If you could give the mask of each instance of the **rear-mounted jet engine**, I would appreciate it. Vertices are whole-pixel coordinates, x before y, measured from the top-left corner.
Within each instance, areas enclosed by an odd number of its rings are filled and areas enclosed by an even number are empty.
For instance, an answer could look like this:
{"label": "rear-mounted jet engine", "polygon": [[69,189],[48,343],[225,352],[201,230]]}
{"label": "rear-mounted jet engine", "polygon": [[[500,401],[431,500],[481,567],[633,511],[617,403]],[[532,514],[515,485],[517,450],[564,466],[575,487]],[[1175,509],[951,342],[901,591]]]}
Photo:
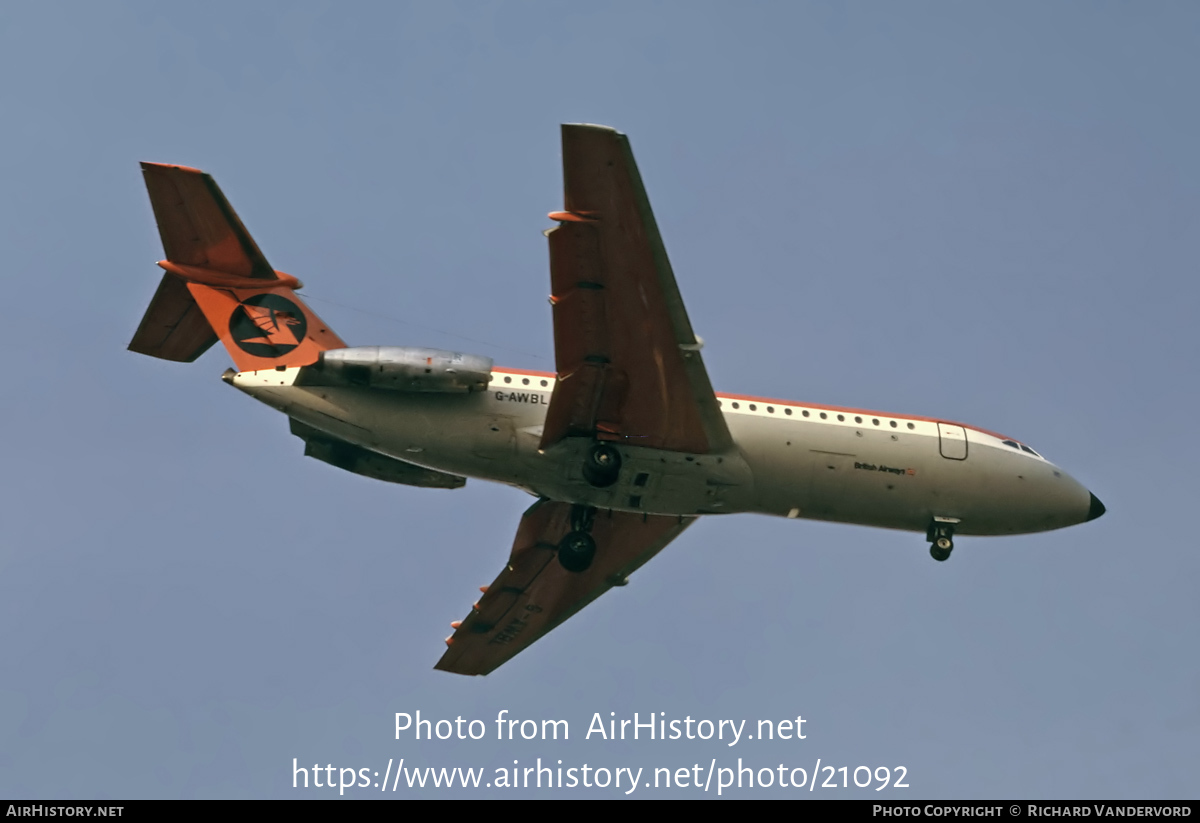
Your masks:
{"label": "rear-mounted jet engine", "polygon": [[318,362],[303,369],[298,385],[357,386],[417,392],[456,393],[485,390],[490,382],[493,363],[492,358],[434,349],[413,347],[368,346],[333,349],[320,352]]}

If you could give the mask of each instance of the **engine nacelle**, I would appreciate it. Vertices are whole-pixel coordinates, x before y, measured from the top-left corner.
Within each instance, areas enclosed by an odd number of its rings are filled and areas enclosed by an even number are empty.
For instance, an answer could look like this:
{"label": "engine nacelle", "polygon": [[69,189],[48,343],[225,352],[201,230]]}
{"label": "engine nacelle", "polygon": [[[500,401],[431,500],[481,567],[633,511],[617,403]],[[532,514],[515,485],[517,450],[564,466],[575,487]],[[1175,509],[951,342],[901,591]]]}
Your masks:
{"label": "engine nacelle", "polygon": [[411,347],[368,346],[336,349],[321,352],[317,363],[309,368],[322,385],[365,386],[403,391],[453,393],[485,390],[490,381],[493,359],[485,357],[434,349]]}
{"label": "engine nacelle", "polygon": [[334,437],[292,418],[290,424],[292,433],[305,442],[305,455],[353,473],[384,481],[420,487],[457,489],[465,485],[466,478],[425,468],[365,449]]}

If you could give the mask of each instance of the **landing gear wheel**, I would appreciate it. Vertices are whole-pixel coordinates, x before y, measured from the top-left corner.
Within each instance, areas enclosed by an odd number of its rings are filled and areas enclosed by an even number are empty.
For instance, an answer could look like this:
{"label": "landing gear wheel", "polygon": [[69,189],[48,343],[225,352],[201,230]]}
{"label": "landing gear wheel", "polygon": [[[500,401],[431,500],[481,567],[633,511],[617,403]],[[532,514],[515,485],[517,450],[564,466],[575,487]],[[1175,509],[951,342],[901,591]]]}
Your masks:
{"label": "landing gear wheel", "polygon": [[954,523],[936,520],[928,526],[927,537],[931,544],[930,554],[936,561],[943,562],[949,558],[954,547],[953,543]]}
{"label": "landing gear wheel", "polygon": [[596,550],[595,540],[588,533],[581,531],[572,531],[565,536],[558,546],[558,559],[563,568],[572,573],[579,573],[587,570],[592,563]]}
{"label": "landing gear wheel", "polygon": [[591,448],[586,456],[583,468],[583,474],[588,483],[598,488],[605,488],[614,484],[618,478],[621,466],[621,455],[615,447],[601,443],[596,443]]}

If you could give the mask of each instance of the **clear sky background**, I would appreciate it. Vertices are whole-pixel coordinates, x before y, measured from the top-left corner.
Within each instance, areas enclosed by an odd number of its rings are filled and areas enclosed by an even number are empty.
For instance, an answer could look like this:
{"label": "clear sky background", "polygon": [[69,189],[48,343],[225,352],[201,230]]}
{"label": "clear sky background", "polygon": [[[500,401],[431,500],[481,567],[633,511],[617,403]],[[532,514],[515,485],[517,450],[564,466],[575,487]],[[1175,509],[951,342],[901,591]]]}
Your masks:
{"label": "clear sky background", "polygon": [[[0,797],[326,797],[338,790],[292,788],[293,761],[383,772],[390,757],[411,766],[517,767],[721,767],[906,766],[908,788],[858,796],[902,798],[1178,798],[1198,795],[1200,711],[1196,303],[1200,242],[1200,11],[1194,3],[210,3],[195,5],[116,2],[0,5],[0,229],[5,347],[0,562]],[[634,577],[485,679],[434,672],[444,636],[503,565],[527,495],[480,481],[454,492],[380,484],[305,458],[284,417],[220,382],[229,359],[220,346],[188,366],[125,351],[159,279],[162,251],[137,161],[185,163],[212,172],[274,266],[304,279],[312,305],[351,344],[429,345],[485,354],[508,366],[553,370],[544,215],[561,206],[560,122],[600,122],[628,133],[715,387],[727,391],[959,419],[1023,439],[1084,483],[1109,506],[1105,518],[1055,533],[960,540],[949,563],[931,561],[922,535],[745,515],[701,520]],[[741,721],[805,717],[804,741],[608,741],[583,738],[595,713]],[[394,740],[394,713],[487,721],[487,740]],[[519,719],[567,719],[570,741],[495,741],[499,711]],[[432,791],[422,795],[619,797],[623,789]],[[806,797],[855,797],[856,789],[819,789]],[[741,796],[801,795],[800,790],[756,789]]]}

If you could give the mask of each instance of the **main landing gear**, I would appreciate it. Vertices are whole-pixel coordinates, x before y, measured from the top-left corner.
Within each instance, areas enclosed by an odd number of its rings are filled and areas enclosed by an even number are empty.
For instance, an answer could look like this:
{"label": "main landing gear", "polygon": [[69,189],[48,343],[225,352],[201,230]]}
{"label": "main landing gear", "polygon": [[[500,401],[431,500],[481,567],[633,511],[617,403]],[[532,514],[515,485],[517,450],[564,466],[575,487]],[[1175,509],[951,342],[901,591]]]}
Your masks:
{"label": "main landing gear", "polygon": [[605,443],[597,442],[592,445],[587,454],[583,468],[583,476],[588,483],[597,488],[605,488],[612,485],[617,481],[621,466],[621,457],[619,451],[614,447]]}
{"label": "main landing gear", "polygon": [[[572,573],[583,573],[591,566],[596,552],[596,544],[591,532],[596,512],[595,506],[576,504],[571,507],[571,530],[560,542],[557,549],[558,559],[563,568]],[[584,479],[594,488],[607,488],[617,482],[622,463],[620,452],[612,445],[596,441],[590,447],[585,458],[583,468]]]}
{"label": "main landing gear", "polygon": [[563,568],[572,573],[581,573],[589,568],[595,556],[596,544],[590,533],[596,512],[595,507],[582,504],[574,504],[571,510],[571,530],[560,542],[558,548],[558,559]]}
{"label": "main landing gear", "polygon": [[949,558],[953,548],[954,523],[936,520],[928,527],[927,538],[931,543],[930,554],[936,561],[943,562]]}

